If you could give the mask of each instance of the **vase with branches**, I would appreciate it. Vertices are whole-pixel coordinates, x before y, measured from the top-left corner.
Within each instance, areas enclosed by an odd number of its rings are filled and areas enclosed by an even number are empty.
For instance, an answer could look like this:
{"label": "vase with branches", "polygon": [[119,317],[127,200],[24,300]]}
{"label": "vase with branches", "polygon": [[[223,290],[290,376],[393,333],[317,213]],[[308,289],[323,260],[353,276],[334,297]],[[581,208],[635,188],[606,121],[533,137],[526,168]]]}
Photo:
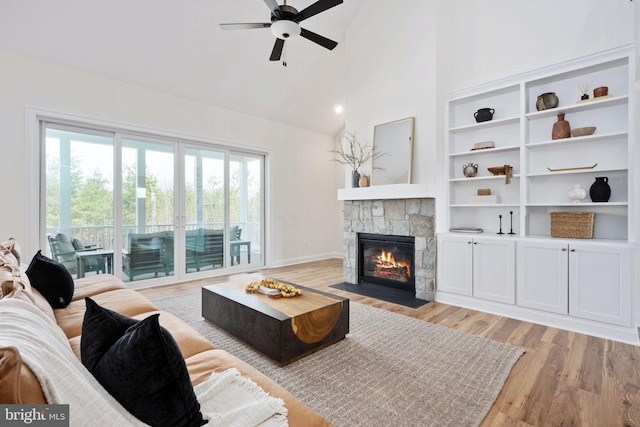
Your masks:
{"label": "vase with branches", "polygon": [[[352,171],[352,186],[357,188],[360,175],[359,168],[370,161],[378,159],[387,153],[381,152],[376,152],[372,145],[362,142],[357,136],[355,132],[348,132],[343,136],[343,140],[337,149],[329,151],[335,155],[333,160],[343,165],[349,166]],[[377,168],[373,165],[372,170]]]}

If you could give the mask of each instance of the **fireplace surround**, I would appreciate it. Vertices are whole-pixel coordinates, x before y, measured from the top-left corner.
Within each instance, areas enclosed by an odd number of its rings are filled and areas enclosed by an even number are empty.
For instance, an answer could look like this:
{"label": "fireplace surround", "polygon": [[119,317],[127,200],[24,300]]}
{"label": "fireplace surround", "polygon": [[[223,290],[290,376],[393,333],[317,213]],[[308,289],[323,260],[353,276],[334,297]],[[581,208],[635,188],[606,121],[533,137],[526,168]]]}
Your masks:
{"label": "fireplace surround", "polygon": [[435,271],[435,257],[436,253],[434,228],[435,222],[435,198],[408,198],[404,199],[345,200],[343,205],[344,223],[344,256],[343,260],[344,278],[345,283],[358,284],[358,233],[407,236],[414,238],[414,262],[413,275],[416,298],[430,301],[434,299]]}

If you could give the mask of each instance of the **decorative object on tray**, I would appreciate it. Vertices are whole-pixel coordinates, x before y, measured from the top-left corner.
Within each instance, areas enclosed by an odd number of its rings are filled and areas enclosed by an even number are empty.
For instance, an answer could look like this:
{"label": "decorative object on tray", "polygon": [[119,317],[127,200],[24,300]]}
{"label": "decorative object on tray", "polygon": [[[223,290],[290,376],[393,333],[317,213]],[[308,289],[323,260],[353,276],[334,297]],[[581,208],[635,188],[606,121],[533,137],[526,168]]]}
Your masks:
{"label": "decorative object on tray", "polygon": [[479,165],[471,163],[467,163],[469,164],[463,165],[463,173],[465,177],[475,177],[477,174],[478,166]]}
{"label": "decorative object on tray", "polygon": [[593,238],[594,223],[595,217],[595,212],[552,212],[550,215],[550,233],[551,237],[564,238],[578,238],[589,239]]}
{"label": "decorative object on tray", "polygon": [[580,184],[575,184],[573,188],[570,190],[568,194],[570,199],[575,203],[579,203],[584,199],[586,198],[587,192],[584,188],[582,188]]}
{"label": "decorative object on tray", "polygon": [[477,189],[477,194],[478,196],[482,196],[491,195],[491,189]]}
{"label": "decorative object on tray", "polygon": [[573,137],[577,137],[591,135],[595,132],[596,128],[595,126],[588,126],[590,127],[586,127],[576,128],[571,130],[571,134]]}
{"label": "decorative object on tray", "polygon": [[[256,293],[258,292],[267,294],[271,298],[285,297],[286,298],[294,297],[302,294],[301,290],[288,283],[280,282],[270,278],[266,278],[258,282],[251,282],[245,287],[246,293]],[[271,289],[279,292],[272,294],[267,289]]]}
{"label": "decorative object on tray", "polygon": [[582,101],[590,99],[589,98],[590,83],[585,83],[585,84],[579,85],[579,87],[581,94],[581,99]]}
{"label": "decorative object on tray", "polygon": [[495,146],[494,141],[483,141],[485,142],[481,142],[475,143],[473,148],[471,149],[472,151],[477,150],[493,148],[495,148]]}
{"label": "decorative object on tray", "polygon": [[352,187],[357,188],[359,185],[360,174],[358,170],[359,168],[370,161],[375,160],[388,154],[384,152],[375,152],[372,145],[362,143],[357,137],[355,132],[347,132],[344,136],[342,141],[336,149],[329,151],[336,156],[332,160],[344,165],[350,166],[352,170]]}
{"label": "decorative object on tray", "polygon": [[595,88],[593,92],[594,92],[594,98],[598,98],[603,97],[608,95],[608,87],[606,86],[602,86]]}
{"label": "decorative object on tray", "polygon": [[369,187],[370,183],[370,180],[368,175],[364,175],[364,174],[360,176],[359,181],[359,187]]}
{"label": "decorative object on tray", "polygon": [[571,167],[565,168],[553,168],[547,167],[547,169],[551,172],[574,171],[572,170],[583,170],[592,169],[596,167],[597,163],[590,166]]}
{"label": "decorative object on tray", "polygon": [[505,165],[501,166],[496,166],[487,168],[489,172],[493,174],[494,176],[501,175],[505,175],[505,184],[509,184],[513,176],[512,172],[513,168],[511,165]]}
{"label": "decorative object on tray", "polygon": [[591,186],[589,192],[590,197],[593,202],[608,202],[611,194],[611,189],[608,183],[608,177],[596,177],[594,182]]}
{"label": "decorative object on tray", "polygon": [[552,140],[567,138],[571,136],[570,123],[565,119],[565,115],[566,114],[562,113],[557,116],[558,117],[557,121],[553,124],[552,131]]}
{"label": "decorative object on tray", "polygon": [[467,227],[453,227],[449,229],[449,231],[454,232],[473,233],[482,233],[483,229],[481,228]]}
{"label": "decorative object on tray", "polygon": [[540,111],[548,109],[556,108],[558,106],[559,100],[555,92],[549,92],[541,94],[537,97],[536,106],[537,110]]}
{"label": "decorative object on tray", "polygon": [[476,121],[478,123],[492,120],[495,110],[492,108],[481,108],[474,113],[474,117]]}

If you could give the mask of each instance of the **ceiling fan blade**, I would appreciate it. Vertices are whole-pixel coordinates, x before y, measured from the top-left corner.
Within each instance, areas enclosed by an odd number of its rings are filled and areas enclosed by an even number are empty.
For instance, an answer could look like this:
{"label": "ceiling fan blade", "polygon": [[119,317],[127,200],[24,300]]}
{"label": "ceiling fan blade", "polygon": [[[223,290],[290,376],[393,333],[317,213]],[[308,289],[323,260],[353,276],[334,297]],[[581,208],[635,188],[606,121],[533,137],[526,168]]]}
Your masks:
{"label": "ceiling fan blade", "polygon": [[295,16],[294,20],[298,23],[315,15],[338,5],[343,3],[343,0],[319,0],[301,11]]}
{"label": "ceiling fan blade", "polygon": [[285,40],[278,38],[277,37],[270,57],[270,61],[279,61],[281,57],[285,42]]}
{"label": "ceiling fan blade", "polygon": [[234,30],[253,29],[266,28],[270,28],[271,23],[227,23],[223,24],[219,24],[222,30]]}
{"label": "ceiling fan blade", "polygon": [[273,15],[274,14],[276,16],[280,16],[280,11],[279,6],[276,1],[277,0],[264,0],[264,1],[269,8],[271,9]]}
{"label": "ceiling fan blade", "polygon": [[338,43],[334,41],[324,37],[318,34],[305,29],[301,27],[301,31],[300,35],[305,38],[322,46],[329,50],[333,50],[338,44]]}

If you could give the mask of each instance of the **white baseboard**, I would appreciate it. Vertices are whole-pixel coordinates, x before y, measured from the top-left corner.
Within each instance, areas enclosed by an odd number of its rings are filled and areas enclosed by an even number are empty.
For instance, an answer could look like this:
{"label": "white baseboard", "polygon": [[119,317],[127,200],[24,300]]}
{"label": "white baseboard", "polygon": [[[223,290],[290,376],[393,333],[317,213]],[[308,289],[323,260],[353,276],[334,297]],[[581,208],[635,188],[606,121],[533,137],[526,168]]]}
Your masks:
{"label": "white baseboard", "polygon": [[273,268],[282,267],[300,264],[310,262],[337,258],[341,260],[343,256],[342,253],[328,253],[326,254],[319,254],[311,256],[303,257],[291,258],[279,260],[271,261],[266,265],[266,268]]}
{"label": "white baseboard", "polygon": [[640,341],[637,329],[633,327],[625,327],[577,318],[566,315],[556,314],[513,305],[494,302],[471,297],[438,291],[434,299],[439,302],[498,315],[529,322],[597,337],[626,343],[640,347]]}

